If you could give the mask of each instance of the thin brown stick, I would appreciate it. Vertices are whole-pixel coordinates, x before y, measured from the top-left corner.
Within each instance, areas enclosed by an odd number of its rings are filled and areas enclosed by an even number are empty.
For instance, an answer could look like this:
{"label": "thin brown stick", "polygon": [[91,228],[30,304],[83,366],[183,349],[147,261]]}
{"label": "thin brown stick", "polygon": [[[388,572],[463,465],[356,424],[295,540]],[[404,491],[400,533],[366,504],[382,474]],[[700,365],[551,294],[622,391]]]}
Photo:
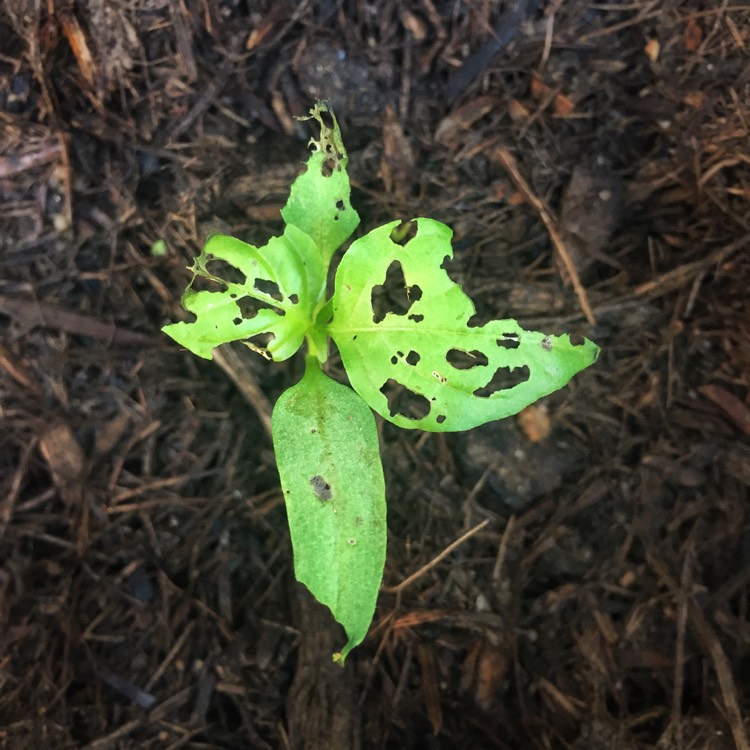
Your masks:
{"label": "thin brown stick", "polygon": [[0,294],[0,313],[7,315],[27,326],[31,327],[39,325],[52,329],[102,340],[110,344],[139,347],[152,347],[159,345],[159,340],[155,337],[137,332],[122,329],[113,324],[88,315],[76,313],[30,299],[15,296]]}
{"label": "thin brown stick", "polygon": [[[729,724],[737,750],[750,750],[750,743],[744,723],[740,703],[729,660],[719,640],[704,613],[693,596],[687,596],[688,622],[697,637],[710,656],[718,681],[726,714],[726,719]],[[649,552],[647,558],[649,564],[678,600],[683,593],[680,586],[670,574],[665,564],[653,554]]]}
{"label": "thin brown stick", "polygon": [[428,563],[398,584],[394,586],[382,586],[381,591],[388,593],[399,593],[421,577],[426,573],[437,565],[457,548],[484,528],[490,523],[490,519],[485,519],[453,542]]}
{"label": "thin brown stick", "polygon": [[535,194],[520,172],[514,158],[506,148],[501,146],[496,148],[495,155],[514,181],[518,189],[537,212],[545,226],[552,242],[561,259],[570,278],[583,312],[588,322],[593,326],[596,321],[585,290],[570,255],[557,227],[556,222],[543,200]]}
{"label": "thin brown stick", "polygon": [[271,419],[272,407],[270,402],[257,383],[247,362],[243,357],[244,351],[225,345],[213,349],[213,360],[236,385],[248,403],[255,411],[267,435],[271,438]]}
{"label": "thin brown stick", "polygon": [[692,581],[692,550],[688,550],[683,563],[680,584],[681,593],[677,605],[675,656],[672,698],[672,734],[677,750],[683,750],[684,744],[682,725],[682,712],[681,708],[685,679],[685,647],[688,613],[688,603]]}

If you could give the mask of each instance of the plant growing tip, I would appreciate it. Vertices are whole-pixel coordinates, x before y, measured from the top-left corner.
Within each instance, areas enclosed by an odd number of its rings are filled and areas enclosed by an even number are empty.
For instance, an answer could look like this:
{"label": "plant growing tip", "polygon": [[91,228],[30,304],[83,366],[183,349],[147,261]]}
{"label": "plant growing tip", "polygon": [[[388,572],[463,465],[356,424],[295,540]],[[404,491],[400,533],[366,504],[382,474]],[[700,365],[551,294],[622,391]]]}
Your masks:
{"label": "plant growing tip", "polygon": [[[190,270],[220,288],[214,291],[195,291],[189,284],[182,304],[197,320],[166,325],[162,330],[198,356],[210,359],[215,346],[237,340],[276,362],[288,359],[307,343],[305,376],[278,399],[272,417],[273,442],[288,515],[296,576],[345,628],[347,644],[332,658],[343,666],[348,653],[364,639],[373,616],[385,560],[386,524],[385,491],[373,410],[398,426],[433,431],[463,430],[517,413],[535,400],[564,386],[575,374],[595,362],[599,349],[592,341],[523,330],[515,320],[493,321],[479,328],[468,325],[475,309],[472,302],[441,266],[452,254],[450,227],[429,218],[390,222],[357,239],[345,253],[337,270],[333,293],[325,285],[332,257],[359,225],[359,216],[350,203],[348,158],[331,105],[319,101],[304,120],[314,119],[321,128],[303,172],[295,179],[282,213],[284,233],[258,248],[224,235],[211,236]],[[403,309],[380,311],[377,294],[391,271],[401,276],[407,301]],[[328,355],[328,338],[338,346],[352,389],[331,379],[320,369]],[[214,271],[216,260],[235,270],[230,281]]]}

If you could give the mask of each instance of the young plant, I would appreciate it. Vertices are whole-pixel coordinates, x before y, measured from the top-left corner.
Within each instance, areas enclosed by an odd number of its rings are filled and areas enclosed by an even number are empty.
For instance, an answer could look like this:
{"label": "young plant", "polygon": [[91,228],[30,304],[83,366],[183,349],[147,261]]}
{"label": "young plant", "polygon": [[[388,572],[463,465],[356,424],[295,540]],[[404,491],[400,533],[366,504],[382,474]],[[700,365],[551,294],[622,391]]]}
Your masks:
{"label": "young plant", "polygon": [[[373,411],[400,427],[436,431],[460,431],[514,414],[533,402],[565,385],[574,375],[597,360],[598,347],[590,341],[523,330],[515,320],[492,321],[481,327],[469,324],[476,308],[458,284],[452,281],[442,265],[453,256],[450,227],[430,218],[390,222],[355,240],[343,256],[336,273],[332,295],[326,285],[331,258],[359,225],[359,216],[350,203],[347,157],[336,118],[328,104],[319,101],[306,119],[315,119],[322,129],[302,174],[295,180],[282,214],[285,224],[284,233],[258,248],[230,236],[212,235],[192,267],[193,275],[216,283],[217,291],[187,289],[181,303],[196,320],[166,325],[163,331],[199,357],[210,359],[215,346],[238,340],[275,362],[286,360],[307,344],[304,378],[280,396],[272,415],[273,442],[288,515],[296,576],[344,627],[348,641],[334,658],[342,664],[348,653],[364,639],[372,619],[383,572],[386,543],[385,487]],[[388,274],[403,277],[406,299],[400,311],[383,311],[380,296]],[[328,357],[330,338],[337,346],[352,388],[334,381],[321,369]]]}

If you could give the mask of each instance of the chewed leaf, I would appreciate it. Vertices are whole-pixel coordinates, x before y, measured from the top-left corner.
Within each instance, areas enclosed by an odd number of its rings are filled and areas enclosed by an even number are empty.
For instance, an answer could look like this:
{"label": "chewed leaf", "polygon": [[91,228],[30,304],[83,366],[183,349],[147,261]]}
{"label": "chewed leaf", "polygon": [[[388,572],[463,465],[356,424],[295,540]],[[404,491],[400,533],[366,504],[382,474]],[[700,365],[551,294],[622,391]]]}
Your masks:
{"label": "chewed leaf", "polygon": [[293,547],[296,576],[320,602],[328,606],[336,620],[345,628],[348,641],[336,659],[342,663],[349,651],[364,639],[372,619],[383,572],[386,544],[386,513],[383,469],[380,461],[377,430],[372,412],[351,389],[332,380],[321,371],[314,359],[309,358],[304,378],[280,397],[273,411],[272,427],[274,447],[285,500]]}
{"label": "chewed leaf", "polygon": [[323,102],[318,102],[308,117],[299,119],[316,119],[321,127],[320,139],[310,141],[315,150],[308,159],[305,170],[293,183],[288,200],[281,213],[286,223],[300,228],[313,239],[320,251],[325,263],[329,263],[333,254],[350,236],[359,223],[359,216],[350,203],[350,183],[346,168],[349,159],[342,142],[339,126],[331,107]]}
{"label": "chewed leaf", "polygon": [[[289,358],[300,348],[325,290],[326,268],[312,239],[296,226],[287,226],[282,236],[273,238],[263,247],[257,248],[232,237],[217,235],[210,237],[193,267],[194,280],[183,296],[183,307],[197,317],[192,323],[182,322],[165,326],[163,331],[198,356],[210,359],[214,348],[223,343],[239,341],[277,361]],[[210,281],[220,289],[195,291],[192,287],[198,277]]]}
{"label": "chewed leaf", "polygon": [[[476,308],[468,297],[440,265],[452,256],[451,229],[438,221],[422,218],[404,224],[394,222],[378,228],[351,244],[338,269],[333,304],[334,318],[328,329],[337,345],[352,386],[381,416],[400,426],[435,431],[464,430],[517,413],[532,402],[564,386],[576,373],[595,362],[599,348],[589,340],[526,331],[514,320],[493,321],[481,327],[468,326]],[[400,302],[391,302],[391,311],[385,313],[379,295],[388,274],[393,278],[395,266],[403,283]]]}

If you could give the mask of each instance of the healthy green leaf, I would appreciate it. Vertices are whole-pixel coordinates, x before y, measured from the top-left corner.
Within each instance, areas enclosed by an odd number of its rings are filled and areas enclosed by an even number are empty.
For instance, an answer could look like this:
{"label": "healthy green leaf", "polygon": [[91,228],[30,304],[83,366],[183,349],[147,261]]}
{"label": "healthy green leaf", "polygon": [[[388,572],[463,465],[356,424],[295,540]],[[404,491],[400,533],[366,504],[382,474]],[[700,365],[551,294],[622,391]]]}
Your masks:
{"label": "healthy green leaf", "polygon": [[285,222],[301,229],[315,241],[327,266],[336,250],[349,238],[359,223],[359,215],[350,204],[350,183],[346,169],[348,157],[342,142],[339,126],[331,108],[325,102],[318,102],[308,117],[299,119],[316,119],[321,126],[320,140],[311,139],[310,145],[316,149],[308,159],[305,172],[298,176],[292,186],[289,198],[281,213]]}
{"label": "healthy green leaf", "polygon": [[[323,302],[327,269],[313,240],[299,228],[289,225],[282,236],[273,238],[263,247],[257,248],[230,236],[216,235],[209,239],[193,267],[194,278],[183,297],[183,307],[197,317],[192,323],[182,322],[165,326],[163,331],[198,356],[210,359],[215,346],[232,341],[242,341],[252,348],[277,361],[287,359],[298,350],[312,324],[316,308]],[[197,276],[208,279],[225,288],[221,291],[196,291],[191,288]],[[219,260],[233,267],[228,272],[241,280],[225,278],[211,268]],[[272,334],[272,339],[265,347],[249,342],[248,338],[259,334]]]}
{"label": "healthy green leaf", "polygon": [[[599,347],[585,339],[575,343],[569,335],[557,336],[523,330],[515,320],[493,321],[479,328],[468,325],[476,309],[469,298],[440,265],[452,256],[451,229],[438,221],[423,218],[404,224],[393,222],[378,228],[354,242],[344,256],[337,271],[332,323],[327,328],[337,345],[353,388],[384,418],[400,426],[435,431],[463,430],[517,413],[532,402],[564,386],[576,373],[595,362]],[[373,301],[373,287],[384,284],[387,272],[399,267],[404,275],[406,301],[403,310],[385,313],[381,320]]]}
{"label": "healthy green leaf", "polygon": [[272,419],[273,442],[288,515],[297,579],[308,587],[316,599],[330,608],[334,617],[345,629],[348,639],[337,660],[342,663],[351,649],[364,639],[373,615],[384,566],[386,542],[386,514],[384,480],[374,417],[365,403],[349,388],[324,375],[314,357],[308,357],[305,375],[299,383],[282,394],[275,406]]}

